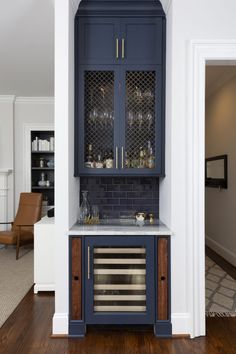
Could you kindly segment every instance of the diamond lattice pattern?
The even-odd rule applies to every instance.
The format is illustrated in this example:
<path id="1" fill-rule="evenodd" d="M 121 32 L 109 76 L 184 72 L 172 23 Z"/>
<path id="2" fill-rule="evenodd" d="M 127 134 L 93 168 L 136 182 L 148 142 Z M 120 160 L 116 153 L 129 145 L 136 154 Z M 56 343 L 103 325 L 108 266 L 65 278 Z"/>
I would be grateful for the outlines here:
<path id="1" fill-rule="evenodd" d="M 155 95 L 156 75 L 156 71 L 128 71 L 126 74 L 126 134 L 126 154 L 131 161 L 138 161 L 141 147 L 145 150 L 151 145 L 154 155 L 156 155 L 155 146 Z M 135 167 L 135 162 L 131 167 Z"/>
<path id="2" fill-rule="evenodd" d="M 91 143 L 93 149 L 93 153 L 96 158 L 99 153 L 103 154 L 108 151 L 113 153 L 114 137 L 114 72 L 110 71 L 86 71 L 85 74 L 85 157 L 85 162 L 88 155 L 88 148 Z"/>

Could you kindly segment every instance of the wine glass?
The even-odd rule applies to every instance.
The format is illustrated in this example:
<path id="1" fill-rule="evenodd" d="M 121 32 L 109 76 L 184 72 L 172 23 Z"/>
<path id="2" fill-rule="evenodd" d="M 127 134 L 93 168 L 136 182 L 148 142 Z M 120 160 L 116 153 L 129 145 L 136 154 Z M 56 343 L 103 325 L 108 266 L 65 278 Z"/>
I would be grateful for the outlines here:
<path id="1" fill-rule="evenodd" d="M 93 108 L 91 112 L 90 110 L 89 117 L 89 121 L 90 121 L 94 124 L 96 125 L 96 123 L 98 116 L 98 110 L 95 108 Z"/>
<path id="2" fill-rule="evenodd" d="M 149 112 L 151 111 L 147 112 L 145 119 L 147 121 L 148 125 L 148 129 L 149 131 L 153 122 L 153 116 L 151 112 Z"/>
<path id="3" fill-rule="evenodd" d="M 139 128 L 140 130 L 142 126 L 144 121 L 143 114 L 140 110 L 137 114 L 137 120 L 139 124 Z"/>
<path id="4" fill-rule="evenodd" d="M 131 129 L 131 127 L 132 127 L 135 121 L 135 116 L 133 112 L 131 111 L 129 111 L 128 113 L 128 117 L 127 121 L 128 119 L 128 123 Z"/>

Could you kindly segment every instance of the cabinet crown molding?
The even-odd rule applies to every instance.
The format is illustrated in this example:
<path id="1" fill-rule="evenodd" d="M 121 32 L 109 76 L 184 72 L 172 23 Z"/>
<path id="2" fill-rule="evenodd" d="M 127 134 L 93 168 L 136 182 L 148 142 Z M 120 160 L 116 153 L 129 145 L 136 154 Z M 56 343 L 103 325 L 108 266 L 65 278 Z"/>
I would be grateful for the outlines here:
<path id="1" fill-rule="evenodd" d="M 161 16 L 165 17 L 165 13 L 162 6 L 161 2 L 158 0 L 82 0 L 79 5 L 78 10 L 76 16 L 130 16 L 128 15 L 134 16 L 138 16 L 142 15 L 142 17 L 147 16 Z"/>

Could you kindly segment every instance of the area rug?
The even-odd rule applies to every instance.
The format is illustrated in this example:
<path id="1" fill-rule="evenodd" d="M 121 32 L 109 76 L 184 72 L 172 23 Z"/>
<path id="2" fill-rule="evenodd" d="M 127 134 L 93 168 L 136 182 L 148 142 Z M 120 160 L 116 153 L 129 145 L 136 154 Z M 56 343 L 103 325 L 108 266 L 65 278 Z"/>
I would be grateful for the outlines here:
<path id="1" fill-rule="evenodd" d="M 17 260 L 15 259 L 16 253 L 15 249 L 0 249 L 0 327 L 1 327 L 33 285 L 33 250 L 21 249 L 20 252 L 20 258 Z"/>
<path id="2" fill-rule="evenodd" d="M 206 316 L 211 317 L 232 317 L 236 316 L 236 281 L 230 276 L 220 267 L 212 260 L 208 257 L 206 257 Z"/>

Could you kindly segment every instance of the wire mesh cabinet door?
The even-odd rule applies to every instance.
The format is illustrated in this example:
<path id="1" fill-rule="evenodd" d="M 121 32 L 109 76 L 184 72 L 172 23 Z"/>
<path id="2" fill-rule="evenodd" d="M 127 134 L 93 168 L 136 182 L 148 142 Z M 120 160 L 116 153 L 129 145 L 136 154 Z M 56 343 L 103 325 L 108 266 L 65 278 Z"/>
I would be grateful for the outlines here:
<path id="1" fill-rule="evenodd" d="M 82 66 L 79 73 L 79 81 L 80 85 L 78 89 L 78 100 L 76 112 L 75 143 L 77 144 L 75 157 L 77 160 L 75 166 L 78 164 L 78 170 L 76 175 L 113 175 L 117 173 L 119 167 L 118 154 L 119 136 L 118 132 L 119 128 L 119 95 L 118 78 L 119 72 L 118 67 L 112 66 L 96 66 Z"/>
<path id="2" fill-rule="evenodd" d="M 162 80 L 162 67 L 160 66 L 132 65 L 124 68 L 121 73 L 122 91 L 122 97 L 123 101 L 121 105 L 122 129 L 124 133 L 121 137 L 121 161 L 122 173 L 126 175 L 164 175 L 164 105 L 162 97 L 162 92 L 164 84 Z"/>
<path id="3" fill-rule="evenodd" d="M 106 236 L 92 237 L 86 237 L 85 246 L 85 255 L 86 259 L 85 264 L 86 290 L 85 303 L 86 324 L 153 324 L 155 320 L 154 299 L 154 241 L 153 236 L 138 237 L 132 236 L 128 237 L 120 236 Z"/>

